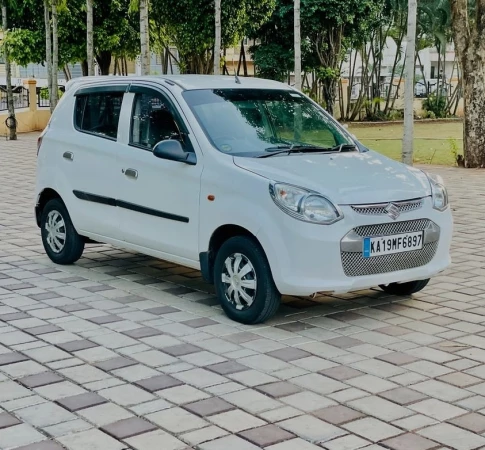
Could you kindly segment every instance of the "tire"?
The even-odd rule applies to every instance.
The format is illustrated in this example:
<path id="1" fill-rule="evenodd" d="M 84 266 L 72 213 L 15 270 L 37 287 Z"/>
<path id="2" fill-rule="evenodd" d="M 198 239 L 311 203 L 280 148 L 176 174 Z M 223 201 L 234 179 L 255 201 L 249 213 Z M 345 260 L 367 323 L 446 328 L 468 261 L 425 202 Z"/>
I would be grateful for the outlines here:
<path id="1" fill-rule="evenodd" d="M 281 296 L 274 283 L 269 264 L 262 248 L 255 240 L 245 236 L 237 236 L 227 240 L 221 247 L 216 256 L 214 266 L 214 281 L 216 292 L 222 307 L 228 317 L 235 321 L 245 324 L 255 324 L 264 322 L 275 314 L 280 304 Z M 226 262 L 237 277 L 229 279 L 229 273 Z M 244 298 L 244 294 L 251 299 L 252 303 L 248 307 L 248 303 Z M 239 269 L 241 274 L 249 268 L 249 272 L 240 275 L 233 269 Z M 240 305 L 236 304 L 236 294 Z"/>
<path id="2" fill-rule="evenodd" d="M 68 212 L 63 202 L 59 199 L 52 199 L 44 207 L 41 214 L 41 230 L 42 242 L 46 253 L 51 260 L 56 264 L 65 265 L 71 264 L 77 261 L 82 255 L 85 243 L 82 237 L 78 234 L 73 225 Z M 49 230 L 57 230 L 58 234 L 53 240 L 53 233 Z M 64 239 L 60 236 L 64 235 Z"/>
<path id="3" fill-rule="evenodd" d="M 392 295 L 401 296 L 407 296 L 416 293 L 420 291 L 426 287 L 430 280 L 431 279 L 421 280 L 413 281 L 405 283 L 392 283 L 388 285 L 380 285 L 380 288 L 385 292 Z"/>

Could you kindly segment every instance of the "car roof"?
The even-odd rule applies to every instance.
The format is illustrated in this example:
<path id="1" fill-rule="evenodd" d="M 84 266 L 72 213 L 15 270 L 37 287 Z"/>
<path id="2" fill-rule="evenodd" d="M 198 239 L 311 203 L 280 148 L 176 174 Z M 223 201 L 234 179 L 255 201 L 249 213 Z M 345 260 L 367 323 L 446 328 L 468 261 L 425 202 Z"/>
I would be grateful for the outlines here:
<path id="1" fill-rule="evenodd" d="M 102 84 L 117 84 L 121 82 L 127 82 L 127 83 L 147 81 L 172 85 L 176 85 L 183 90 L 210 89 L 232 88 L 267 89 L 292 89 L 289 85 L 272 80 L 250 77 L 221 76 L 207 75 L 162 75 L 160 76 L 99 76 L 81 77 L 70 80 L 66 85 L 66 91 L 76 86 L 79 87 L 82 85 L 89 84 L 97 85 Z"/>

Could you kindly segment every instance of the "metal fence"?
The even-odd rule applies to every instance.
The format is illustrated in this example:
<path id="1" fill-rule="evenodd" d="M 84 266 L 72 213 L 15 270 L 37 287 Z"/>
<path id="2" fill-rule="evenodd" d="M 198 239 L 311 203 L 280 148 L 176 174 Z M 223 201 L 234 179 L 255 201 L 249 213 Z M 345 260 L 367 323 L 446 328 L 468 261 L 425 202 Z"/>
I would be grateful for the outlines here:
<path id="1" fill-rule="evenodd" d="M 37 88 L 37 103 L 38 107 L 49 107 L 50 105 L 49 92 L 47 88 Z"/>
<path id="2" fill-rule="evenodd" d="M 14 87 L 13 90 L 13 100 L 14 108 L 17 109 L 27 108 L 30 106 L 29 99 L 29 92 L 27 88 L 21 87 Z M 4 111 L 8 110 L 8 99 L 7 95 L 6 88 L 0 86 L 0 111 Z"/>

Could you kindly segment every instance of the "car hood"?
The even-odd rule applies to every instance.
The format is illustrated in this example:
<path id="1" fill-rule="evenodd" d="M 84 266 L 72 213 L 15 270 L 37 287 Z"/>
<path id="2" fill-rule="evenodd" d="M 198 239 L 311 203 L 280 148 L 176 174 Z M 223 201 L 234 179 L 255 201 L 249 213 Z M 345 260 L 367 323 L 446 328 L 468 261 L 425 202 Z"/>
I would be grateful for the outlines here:
<path id="1" fill-rule="evenodd" d="M 399 163 L 372 151 L 360 153 L 356 152 L 316 154 L 294 154 L 262 158 L 234 157 L 234 165 L 274 181 L 288 183 L 316 191 L 326 196 L 336 203 L 341 205 L 352 204 L 379 203 L 412 199 L 431 195 L 430 183 L 424 172 L 415 168 Z"/>

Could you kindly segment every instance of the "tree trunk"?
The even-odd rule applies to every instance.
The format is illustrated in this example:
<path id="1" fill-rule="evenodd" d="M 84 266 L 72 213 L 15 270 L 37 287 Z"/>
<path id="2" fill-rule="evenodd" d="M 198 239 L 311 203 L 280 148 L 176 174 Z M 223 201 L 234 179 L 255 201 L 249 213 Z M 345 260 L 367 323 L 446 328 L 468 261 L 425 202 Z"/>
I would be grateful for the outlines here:
<path id="1" fill-rule="evenodd" d="M 93 14 L 93 0 L 86 0 L 87 14 L 87 55 L 88 75 L 93 77 L 94 73 L 94 44 L 93 40 L 94 36 L 93 31 L 93 25 L 94 21 Z"/>
<path id="2" fill-rule="evenodd" d="M 336 97 L 336 92 L 337 80 L 333 78 L 326 78 L 323 82 L 323 97 L 325 102 L 326 108 L 325 108 L 328 113 L 333 116 L 334 112 L 334 105 Z"/>
<path id="3" fill-rule="evenodd" d="M 52 49 L 51 34 L 50 11 L 51 5 L 49 0 L 44 0 L 44 18 L 45 24 L 46 46 L 46 63 L 47 67 L 48 79 L 49 103 L 51 104 L 53 103 L 52 94 Z M 51 106 L 51 112 L 53 110 Z"/>
<path id="4" fill-rule="evenodd" d="M 406 73 L 404 93 L 405 94 L 404 115 L 404 125 L 402 155 L 402 162 L 409 165 L 413 165 L 413 150 L 414 128 L 414 110 L 413 106 L 414 100 L 415 55 L 416 39 L 417 5 L 417 0 L 408 0 L 408 23 L 406 41 L 407 39 L 406 54 Z"/>
<path id="5" fill-rule="evenodd" d="M 14 101 L 12 85 L 11 78 L 11 65 L 8 52 L 7 46 L 4 46 L 4 55 L 5 63 L 6 79 L 7 99 L 7 103 L 9 122 L 9 140 L 17 140 L 17 133 Z M 2 4 L 2 27 L 4 34 L 4 38 L 7 32 L 8 28 L 7 15 L 7 9 L 6 0 L 4 0 Z"/>
<path id="6" fill-rule="evenodd" d="M 248 71 L 246 57 L 244 45 L 244 41 L 242 41 L 242 57 L 243 69 L 243 73 L 244 77 L 247 77 L 248 75 Z"/>
<path id="7" fill-rule="evenodd" d="M 96 59 L 98 64 L 101 75 L 109 75 L 109 71 L 111 62 L 112 55 L 110 51 L 101 51 L 97 56 L 96 54 Z"/>
<path id="8" fill-rule="evenodd" d="M 63 66 L 63 70 L 65 77 L 66 81 L 69 81 L 72 77 L 72 75 L 69 67 L 67 64 Z"/>
<path id="9" fill-rule="evenodd" d="M 58 59 L 59 55 L 58 48 L 58 25 L 57 0 L 51 0 L 52 4 L 52 102 L 50 105 L 51 113 L 55 108 L 58 101 Z"/>
<path id="10" fill-rule="evenodd" d="M 295 83 L 295 88 L 301 91 L 302 87 L 301 80 L 301 45 L 300 22 L 300 0 L 294 0 L 294 61 Z"/>
<path id="11" fill-rule="evenodd" d="M 215 0 L 214 5 L 215 3 L 215 33 L 214 56 L 214 75 L 220 75 L 220 63 L 221 41 L 221 0 Z"/>
<path id="12" fill-rule="evenodd" d="M 88 64 L 87 60 L 83 60 L 81 63 L 82 76 L 88 76 L 89 72 L 88 71 Z"/>
<path id="13" fill-rule="evenodd" d="M 149 21 L 148 4 L 148 0 L 140 0 L 139 4 L 140 14 L 140 30 L 141 52 L 141 75 L 150 75 L 150 61 L 149 38 Z"/>

